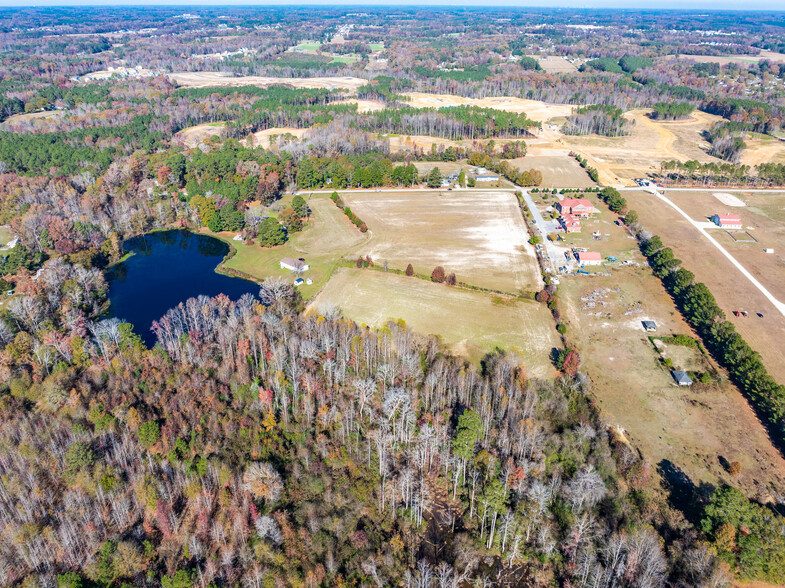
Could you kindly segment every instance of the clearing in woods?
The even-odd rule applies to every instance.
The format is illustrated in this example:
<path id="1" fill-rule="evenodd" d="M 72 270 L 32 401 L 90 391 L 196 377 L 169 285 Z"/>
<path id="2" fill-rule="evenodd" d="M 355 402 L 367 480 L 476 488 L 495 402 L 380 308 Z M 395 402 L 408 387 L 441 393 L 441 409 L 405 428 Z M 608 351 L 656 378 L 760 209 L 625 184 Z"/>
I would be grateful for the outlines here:
<path id="1" fill-rule="evenodd" d="M 553 377 L 554 369 L 549 359 L 553 348 L 561 346 L 550 313 L 545 306 L 536 302 L 478 292 L 431 282 L 423 279 L 369 269 L 340 268 L 310 304 L 307 312 L 323 313 L 332 308 L 340 308 L 345 316 L 357 322 L 380 327 L 390 320 L 402 319 L 417 333 L 439 335 L 453 352 L 468 356 L 471 361 L 476 361 L 498 346 L 517 353 L 531 376 L 545 378 Z"/>
<path id="2" fill-rule="evenodd" d="M 216 136 L 222 136 L 226 122 L 213 122 L 211 123 L 205 123 L 186 128 L 180 131 L 173 137 L 173 141 L 177 142 L 188 148 L 195 148 L 204 142 L 208 138 Z"/>
<path id="3" fill-rule="evenodd" d="M 691 224 L 669 205 L 651 194 L 643 191 L 624 192 L 629 206 L 638 211 L 642 227 L 661 237 L 665 246 L 670 247 L 686 268 L 694 273 L 697 281 L 706 284 L 731 322 L 754 350 L 758 351 L 771 375 L 779 382 L 785 382 L 785 348 L 782 344 L 785 333 L 785 318 L 761 292 Z M 749 206 L 731 208 L 719 203 L 714 196 L 715 191 L 666 191 L 665 196 L 696 221 L 705 221 L 713 214 L 729 212 L 740 216 L 744 227 L 753 227 L 748 231 L 758 242 L 736 242 L 723 229 L 710 230 L 710 234 L 749 272 L 768 290 L 785 303 L 785 215 L 783 211 L 783 194 L 759 194 L 735 192 Z M 735 317 L 733 310 L 746 310 L 750 317 Z M 764 248 L 774 248 L 774 253 L 766 254 Z M 765 318 L 757 317 L 759 311 Z"/>
<path id="4" fill-rule="evenodd" d="M 575 106 L 566 104 L 551 104 L 540 101 L 509 97 L 491 97 L 477 99 L 451 95 L 411 92 L 407 92 L 408 104 L 413 107 L 422 108 L 437 108 L 464 105 L 488 108 L 517 113 L 525 112 L 528 118 L 539 121 L 545 121 L 555 117 L 563 117 L 571 114 Z"/>
<path id="5" fill-rule="evenodd" d="M 392 268 L 403 270 L 411 262 L 416 273 L 430 275 L 435 266 L 443 266 L 446 273 L 455 272 L 458 281 L 486 288 L 510 292 L 540 290 L 541 279 L 533 247 L 528 242 L 529 235 L 513 192 L 435 190 L 431 192 L 385 192 L 343 193 L 342 198 L 355 214 L 367 224 L 371 238 L 356 251 L 363 256 L 368 255 L 378 264 L 387 261 Z"/>
<path id="6" fill-rule="evenodd" d="M 707 150 L 709 146 L 701 134 L 722 118 L 696 110 L 688 119 L 676 121 L 655 121 L 648 117 L 649 110 L 633 110 L 625 113 L 624 117 L 635 122 L 629 135 L 618 137 L 604 137 L 596 135 L 578 136 L 561 135 L 563 142 L 585 155 L 587 154 L 598 163 L 598 169 L 605 168 L 615 177 L 619 178 L 625 184 L 632 184 L 630 179 L 636 177 L 644 177 L 649 173 L 658 170 L 661 162 L 665 160 L 675 160 L 685 161 L 693 159 L 702 162 L 711 162 L 720 163 L 722 161 L 707 154 Z"/>
<path id="7" fill-rule="evenodd" d="M 693 335 L 657 278 L 645 267 L 626 266 L 611 268 L 611 275 L 564 279 L 559 289 L 570 336 L 581 350 L 582 368 L 590 375 L 593 393 L 606 420 L 623 430 L 625 435 L 667 479 L 674 467 L 687 475 L 694 484 L 732 482 L 719 458 L 743 463 L 743 474 L 732 480 L 734 485 L 755 496 L 765 486 L 780 487 L 785 480 L 785 461 L 769 440 L 766 432 L 741 394 L 723 378 L 710 384 L 697 383 L 690 387 L 677 387 L 641 324 L 641 320 L 654 320 L 658 326 L 656 336 Z M 685 360 L 683 351 L 668 344 L 663 353 L 673 355 L 674 363 L 685 362 L 684 368 L 721 373 L 710 358 L 694 353 Z"/>
<path id="8" fill-rule="evenodd" d="M 235 77 L 230 74 L 219 72 L 179 72 L 166 75 L 171 81 L 179 86 L 189 88 L 222 87 L 236 87 L 250 85 L 265 87 L 273 85 L 284 85 L 296 88 L 303 88 L 314 89 L 318 88 L 355 90 L 368 82 L 364 79 L 351 77 L 329 77 L 295 78 L 266 77 L 256 76 L 241 76 Z"/>

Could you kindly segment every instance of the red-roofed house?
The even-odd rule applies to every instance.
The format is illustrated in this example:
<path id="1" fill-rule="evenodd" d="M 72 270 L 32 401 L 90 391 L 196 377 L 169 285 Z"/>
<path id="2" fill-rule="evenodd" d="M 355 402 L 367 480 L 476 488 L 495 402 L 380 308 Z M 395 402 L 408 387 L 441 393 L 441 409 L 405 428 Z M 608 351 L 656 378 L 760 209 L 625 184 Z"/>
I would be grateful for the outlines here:
<path id="1" fill-rule="evenodd" d="M 590 201 L 585 198 L 565 198 L 556 203 L 557 208 L 562 214 L 567 213 L 571 214 L 579 218 L 589 218 L 590 215 L 597 211 Z"/>
<path id="2" fill-rule="evenodd" d="M 602 262 L 602 258 L 600 253 L 596 252 L 578 252 L 578 259 L 581 265 L 600 265 Z"/>
<path id="3" fill-rule="evenodd" d="M 724 214 L 716 214 L 710 218 L 713 222 L 719 226 L 719 227 L 723 228 L 742 229 L 742 221 L 738 215 Z"/>
<path id="4" fill-rule="evenodd" d="M 562 227 L 565 231 L 569 233 L 580 232 L 581 228 L 580 222 L 577 217 L 569 213 L 565 213 L 559 217 L 559 221 Z"/>

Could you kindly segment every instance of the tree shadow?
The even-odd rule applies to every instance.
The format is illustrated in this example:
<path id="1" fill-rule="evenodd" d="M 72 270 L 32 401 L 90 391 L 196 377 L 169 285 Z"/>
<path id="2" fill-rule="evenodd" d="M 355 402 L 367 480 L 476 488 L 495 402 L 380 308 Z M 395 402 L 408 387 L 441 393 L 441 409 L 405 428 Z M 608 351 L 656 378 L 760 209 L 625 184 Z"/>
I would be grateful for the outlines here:
<path id="1" fill-rule="evenodd" d="M 683 470 L 669 460 L 663 459 L 657 465 L 657 470 L 661 477 L 663 489 L 668 493 L 668 499 L 671 506 L 680 511 L 688 521 L 694 525 L 699 524 L 704 504 L 713 493 L 715 489 L 714 485 L 704 482 L 696 485 Z"/>

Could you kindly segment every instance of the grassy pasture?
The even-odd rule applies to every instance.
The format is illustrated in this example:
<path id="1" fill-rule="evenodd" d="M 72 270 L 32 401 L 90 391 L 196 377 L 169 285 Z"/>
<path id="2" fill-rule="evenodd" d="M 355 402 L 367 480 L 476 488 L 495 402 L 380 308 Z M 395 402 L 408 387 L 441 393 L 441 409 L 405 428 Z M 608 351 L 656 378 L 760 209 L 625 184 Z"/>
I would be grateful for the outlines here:
<path id="1" fill-rule="evenodd" d="M 785 319 L 765 297 L 694 227 L 668 205 L 650 194 L 636 191 L 624 193 L 629 205 L 639 212 L 642 225 L 648 230 L 660 236 L 665 245 L 672 248 L 676 257 L 696 276 L 696 280 L 707 285 L 730 321 L 734 323 L 738 331 L 755 350 L 759 352 L 768 370 L 778 382 L 785 382 L 785 348 L 782 344 L 785 333 Z M 697 221 L 706 221 L 706 217 L 718 212 L 731 212 L 740 216 L 744 225 L 758 227 L 749 232 L 759 241 L 755 243 L 735 242 L 721 230 L 712 230 L 711 235 L 773 294 L 781 300 L 785 299 L 785 232 L 782 222 L 782 195 L 737 195 L 753 206 L 732 208 L 724 205 L 713 196 L 713 192 L 724 192 L 719 190 L 706 192 L 666 192 L 666 196 Z M 732 310 L 746 310 L 751 315 L 747 318 L 733 316 Z M 764 247 L 774 247 L 775 254 L 764 254 Z M 757 311 L 765 314 L 763 319 L 756 316 Z"/>
<path id="2" fill-rule="evenodd" d="M 591 377 L 593 393 L 608 423 L 623 429 L 625 435 L 653 466 L 664 466 L 663 475 L 670 471 L 682 471 L 696 485 L 703 481 L 715 484 L 731 480 L 718 459 L 739 460 L 743 465 L 743 474 L 732 483 L 746 491 L 754 491 L 757 484 L 781 484 L 785 479 L 785 460 L 772 446 L 765 431 L 740 393 L 725 380 L 706 385 L 697 383 L 689 388 L 677 386 L 642 327 L 641 320 L 654 320 L 658 326 L 657 336 L 692 335 L 667 293 L 647 267 L 613 268 L 610 276 L 563 280 L 559 289 L 568 323 L 568 335 L 580 348 L 583 368 Z M 666 344 L 664 354 L 681 367 L 706 369 L 715 366 L 696 351 Z M 625 314 L 638 307 L 642 311 Z"/>
<path id="3" fill-rule="evenodd" d="M 387 261 L 392 268 L 404 270 L 410 262 L 416 273 L 429 275 L 435 266 L 443 266 L 447 273 L 455 272 L 458 281 L 486 288 L 510 292 L 536 290 L 540 288 L 540 276 L 533 249 L 527 242 L 529 237 L 514 195 L 508 192 L 434 190 L 430 192 L 387 192 L 345 193 L 341 196 L 355 214 L 367 224 L 371 238 L 355 250 L 357 254 L 369 255 L 379 264 Z"/>
<path id="4" fill-rule="evenodd" d="M 389 320 L 403 319 L 413 330 L 425 334 L 439 335 L 452 351 L 475 361 L 498 346 L 516 351 L 522 358 L 530 374 L 537 377 L 553 377 L 554 371 L 549 358 L 552 349 L 560 344 L 549 312 L 545 306 L 533 301 L 510 298 L 446 286 L 417 278 L 367 269 L 340 268 L 311 303 L 310 312 L 321 312 L 331 307 L 340 307 L 345 316 L 358 322 L 381 327 Z"/>
<path id="5" fill-rule="evenodd" d="M 330 200 L 323 197 L 309 199 L 308 204 L 312 211 L 311 219 L 307 227 L 301 232 L 294 234 L 286 244 L 270 248 L 264 248 L 255 243 L 249 246 L 232 239 L 233 233 L 210 234 L 223 240 L 236 249 L 237 254 L 225 263 L 224 267 L 242 272 L 260 280 L 270 276 L 278 276 L 288 279 L 294 280 L 295 276 L 291 271 L 280 269 L 279 260 L 285 257 L 304 257 L 311 268 L 301 276 L 312 279 L 312 285 L 303 284 L 299 289 L 305 299 L 312 297 L 328 280 L 344 255 L 364 242 L 368 237 L 359 232 Z"/>

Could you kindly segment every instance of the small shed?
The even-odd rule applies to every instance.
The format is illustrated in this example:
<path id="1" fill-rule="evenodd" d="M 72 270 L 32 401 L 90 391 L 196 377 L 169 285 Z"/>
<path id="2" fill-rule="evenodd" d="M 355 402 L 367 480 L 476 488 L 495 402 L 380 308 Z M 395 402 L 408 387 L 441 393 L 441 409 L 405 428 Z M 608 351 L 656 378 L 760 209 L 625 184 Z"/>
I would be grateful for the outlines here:
<path id="1" fill-rule="evenodd" d="M 689 386 L 693 383 L 691 379 L 687 373 L 688 372 L 675 370 L 671 372 L 674 379 L 679 386 Z"/>
<path id="2" fill-rule="evenodd" d="M 644 320 L 642 323 L 644 330 L 648 332 L 653 332 L 657 330 L 657 327 L 655 322 L 654 321 Z"/>

